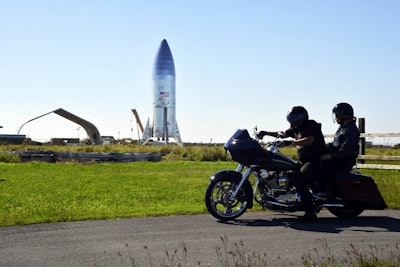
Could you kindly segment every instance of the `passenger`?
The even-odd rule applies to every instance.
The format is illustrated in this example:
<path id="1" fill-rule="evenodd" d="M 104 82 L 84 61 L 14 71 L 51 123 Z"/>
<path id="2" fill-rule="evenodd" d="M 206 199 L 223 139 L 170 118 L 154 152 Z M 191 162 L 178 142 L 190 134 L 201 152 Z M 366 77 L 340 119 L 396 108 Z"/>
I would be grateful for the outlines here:
<path id="1" fill-rule="evenodd" d="M 339 127 L 335 134 L 333 142 L 327 144 L 327 153 L 321 157 L 321 177 L 320 181 L 321 189 L 323 193 L 318 196 L 326 197 L 327 187 L 332 182 L 334 174 L 340 171 L 350 171 L 356 163 L 359 151 L 359 143 L 360 133 L 355 123 L 354 111 L 351 105 L 347 103 L 338 103 L 333 109 L 334 120 L 339 124 Z"/>
<path id="2" fill-rule="evenodd" d="M 256 135 L 260 138 L 266 135 L 274 136 L 276 137 L 281 134 L 283 138 L 288 137 L 295 138 L 291 144 L 297 147 L 298 158 L 302 165 L 300 171 L 302 175 L 296 181 L 296 187 L 303 201 L 305 209 L 305 213 L 304 216 L 298 218 L 299 221 L 307 223 L 316 221 L 317 218 L 315 208 L 312 201 L 312 197 L 308 189 L 318 175 L 321 156 L 325 153 L 325 143 L 323 135 L 321 131 L 321 125 L 314 120 L 310 120 L 306 109 L 301 106 L 295 106 L 287 113 L 287 120 L 290 124 L 290 128 L 282 133 L 278 132 L 271 132 L 261 131 Z"/>

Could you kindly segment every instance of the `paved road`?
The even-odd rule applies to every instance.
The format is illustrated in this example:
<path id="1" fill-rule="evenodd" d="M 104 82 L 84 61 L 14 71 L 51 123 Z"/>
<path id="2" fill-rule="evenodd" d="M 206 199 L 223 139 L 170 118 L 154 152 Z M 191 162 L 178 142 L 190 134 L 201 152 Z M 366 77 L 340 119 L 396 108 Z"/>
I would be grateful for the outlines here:
<path id="1" fill-rule="evenodd" d="M 386 210 L 382 211 L 367 211 L 355 219 L 337 219 L 324 210 L 319 215 L 319 223 L 311 225 L 303 225 L 296 222 L 296 217 L 302 213 L 282 213 L 267 212 L 247 213 L 238 220 L 230 223 L 218 222 L 209 215 L 177 216 L 118 220 L 114 221 L 91 221 L 43 224 L 14 227 L 0 227 L 0 266 L 160 266 L 163 260 L 171 259 L 176 249 L 178 251 L 173 262 L 186 263 L 187 266 L 220 266 L 221 261 L 217 256 L 217 251 L 225 252 L 224 245 L 221 239 L 227 237 L 228 250 L 237 249 L 245 255 L 255 252 L 267 261 L 268 266 L 301 266 L 301 257 L 307 253 L 313 254 L 314 247 L 324 256 L 323 243 L 327 244 L 332 255 L 340 256 L 345 254 L 352 244 L 361 249 L 369 250 L 369 245 L 373 242 L 379 249 L 384 249 L 383 254 L 395 250 L 396 243 L 400 242 L 400 211 Z M 187 256 L 182 256 L 186 248 Z"/>

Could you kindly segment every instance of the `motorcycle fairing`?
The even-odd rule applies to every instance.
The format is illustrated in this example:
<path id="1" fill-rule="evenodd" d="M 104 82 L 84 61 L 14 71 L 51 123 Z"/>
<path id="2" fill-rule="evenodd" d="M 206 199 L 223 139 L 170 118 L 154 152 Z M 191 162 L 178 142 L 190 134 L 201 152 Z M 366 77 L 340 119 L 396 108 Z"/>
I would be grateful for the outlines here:
<path id="1" fill-rule="evenodd" d="M 251 138 L 247 130 L 238 129 L 234 134 L 225 144 L 224 147 L 230 154 L 233 160 L 247 166 L 255 164 L 261 165 L 266 163 L 270 161 L 272 157 L 272 153 L 263 149 L 257 140 Z"/>

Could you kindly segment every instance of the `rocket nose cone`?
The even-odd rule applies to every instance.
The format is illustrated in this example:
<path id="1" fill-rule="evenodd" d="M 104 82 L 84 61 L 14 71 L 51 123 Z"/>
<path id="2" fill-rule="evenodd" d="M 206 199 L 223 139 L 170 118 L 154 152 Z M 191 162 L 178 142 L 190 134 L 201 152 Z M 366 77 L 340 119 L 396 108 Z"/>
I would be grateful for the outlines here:
<path id="1" fill-rule="evenodd" d="M 171 75 L 175 76 L 175 71 L 173 58 L 168 44 L 166 40 L 164 39 L 163 39 L 160 45 L 156 58 L 154 66 L 154 75 Z"/>

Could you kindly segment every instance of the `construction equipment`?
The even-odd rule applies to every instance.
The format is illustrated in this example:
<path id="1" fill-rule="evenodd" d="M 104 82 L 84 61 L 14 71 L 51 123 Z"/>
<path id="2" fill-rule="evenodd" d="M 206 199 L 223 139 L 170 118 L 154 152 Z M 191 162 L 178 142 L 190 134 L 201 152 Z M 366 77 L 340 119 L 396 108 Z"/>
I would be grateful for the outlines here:
<path id="1" fill-rule="evenodd" d="M 137 109 L 132 108 L 132 110 L 131 108 L 132 112 L 136 119 L 136 123 L 138 127 L 139 127 L 143 134 L 144 129 L 141 121 L 140 120 L 139 115 L 136 110 Z M 138 131 L 138 139 L 140 140 L 139 128 Z"/>
<path id="2" fill-rule="evenodd" d="M 136 119 L 137 124 L 139 127 L 142 133 L 143 133 L 144 129 L 139 117 L 138 113 L 137 113 L 136 109 L 131 109 Z"/>

